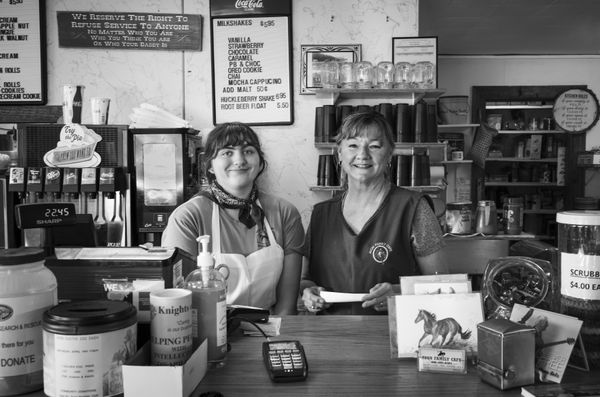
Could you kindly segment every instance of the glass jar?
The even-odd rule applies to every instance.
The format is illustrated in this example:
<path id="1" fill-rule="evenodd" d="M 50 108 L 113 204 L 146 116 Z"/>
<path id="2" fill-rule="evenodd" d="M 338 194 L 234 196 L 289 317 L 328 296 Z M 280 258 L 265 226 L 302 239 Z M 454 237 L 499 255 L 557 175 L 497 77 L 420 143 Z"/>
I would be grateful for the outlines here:
<path id="1" fill-rule="evenodd" d="M 322 70 L 323 62 L 313 61 L 312 64 L 311 74 L 310 79 L 311 83 L 311 87 L 316 88 L 321 88 L 322 86 Z"/>
<path id="2" fill-rule="evenodd" d="M 413 71 L 412 87 L 424 89 L 428 88 L 432 88 L 434 83 L 435 71 L 434 65 L 430 62 L 426 61 L 417 62 L 414 66 Z"/>
<path id="3" fill-rule="evenodd" d="M 321 72 L 322 88 L 337 88 L 339 83 L 339 63 L 336 61 L 327 61 L 322 63 Z"/>
<path id="4" fill-rule="evenodd" d="M 496 205 L 494 201 L 490 200 L 480 200 L 477 207 L 476 214 L 476 232 L 481 233 L 487 235 L 492 235 L 497 234 L 497 214 Z"/>
<path id="5" fill-rule="evenodd" d="M 356 63 L 356 76 L 357 88 L 362 89 L 369 89 L 373 87 L 373 75 L 374 77 L 373 67 L 372 63 L 368 61 L 363 61 Z"/>
<path id="6" fill-rule="evenodd" d="M 341 88 L 348 89 L 355 89 L 357 85 L 355 64 L 352 62 L 344 62 L 339 65 L 339 83 Z"/>
<path id="7" fill-rule="evenodd" d="M 504 230 L 505 234 L 512 235 L 517 235 L 521 234 L 522 230 L 523 220 L 523 209 L 524 205 L 522 197 L 507 197 L 503 205 L 503 210 Z"/>
<path id="8" fill-rule="evenodd" d="M 377 75 L 376 79 L 378 88 L 389 89 L 393 88 L 394 82 L 394 63 L 387 61 L 383 61 L 378 63 L 376 69 Z"/>
<path id="9" fill-rule="evenodd" d="M 0 335 L 3 347 L 0 351 L 0 360 L 13 364 L 0 366 L 0 396 L 8 396 L 26 393 L 43 388 L 43 337 L 42 320 L 44 311 L 57 304 L 57 281 L 53 273 L 44 266 L 45 254 L 43 250 L 38 248 L 10 248 L 0 250 L 0 321 L 2 328 Z M 23 341 L 29 342 L 24 346 Z"/>
<path id="10" fill-rule="evenodd" d="M 406 89 L 410 88 L 410 84 L 412 80 L 412 64 L 408 62 L 397 62 L 394 66 L 394 88 L 402 89 Z"/>

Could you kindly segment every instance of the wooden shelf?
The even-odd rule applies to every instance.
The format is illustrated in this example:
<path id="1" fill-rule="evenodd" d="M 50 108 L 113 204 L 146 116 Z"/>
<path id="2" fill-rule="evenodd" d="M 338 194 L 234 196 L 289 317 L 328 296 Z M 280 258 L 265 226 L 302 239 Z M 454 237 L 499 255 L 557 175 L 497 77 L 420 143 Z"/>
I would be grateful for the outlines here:
<path id="1" fill-rule="evenodd" d="M 360 98 L 358 99 L 375 98 L 398 100 L 408 100 L 413 104 L 418 102 L 422 99 L 436 99 L 445 93 L 445 89 L 416 89 L 412 90 L 402 89 L 380 89 L 376 88 L 368 89 L 330 89 L 322 88 L 320 89 L 315 89 L 316 97 L 322 99 L 328 99 L 330 103 L 334 105 L 339 101 L 345 99 Z"/>
<path id="2" fill-rule="evenodd" d="M 438 124 L 437 127 L 438 128 L 438 132 L 453 132 L 459 130 L 469 129 L 476 128 L 480 126 L 480 124 Z"/>
<path id="3" fill-rule="evenodd" d="M 508 134 L 517 135 L 521 135 L 542 134 L 563 134 L 566 132 L 563 130 L 499 130 L 498 132 L 499 134 L 503 134 L 510 135 Z"/>
<path id="4" fill-rule="evenodd" d="M 446 145 L 445 143 L 434 142 L 414 143 L 403 142 L 399 142 L 394 144 L 394 149 L 401 149 L 424 148 L 434 148 L 445 149 Z M 332 142 L 319 142 L 314 144 L 317 149 L 332 149 L 336 148 L 336 143 Z"/>
<path id="5" fill-rule="evenodd" d="M 553 209 L 536 209 L 538 210 L 530 209 L 524 209 L 523 212 L 523 214 L 530 214 L 547 215 L 551 215 L 555 214 L 561 210 Z"/>
<path id="6" fill-rule="evenodd" d="M 486 181 L 485 184 L 486 187 L 492 186 L 507 187 L 566 187 L 563 185 L 557 185 L 556 183 L 534 182 L 496 182 Z"/>
<path id="7" fill-rule="evenodd" d="M 402 188 L 410 190 L 423 191 L 441 191 L 445 190 L 445 186 L 433 185 L 428 185 L 426 186 L 401 186 Z M 339 186 L 310 186 L 309 189 L 311 191 L 321 191 L 328 192 L 337 191 L 341 191 L 345 190 L 345 187 Z"/>
<path id="8" fill-rule="evenodd" d="M 508 235 L 501 233 L 493 235 L 483 235 L 479 233 L 470 234 L 466 235 L 444 234 L 444 239 L 458 239 L 481 240 L 527 240 L 531 239 L 542 240 L 554 240 L 554 237 L 547 235 L 540 235 L 523 232 L 523 233 L 516 235 Z"/>
<path id="9" fill-rule="evenodd" d="M 557 158 L 550 158 L 532 159 L 528 158 L 510 157 L 489 157 L 484 160 L 487 162 L 512 162 L 535 163 L 555 163 L 558 161 Z"/>
<path id="10" fill-rule="evenodd" d="M 553 104 L 541 104 L 537 105 L 519 104 L 499 104 L 497 105 L 486 105 L 485 108 L 489 110 L 490 109 L 495 109 L 499 110 L 506 109 L 530 109 L 528 110 L 535 109 L 551 109 L 553 108 Z"/>
<path id="11" fill-rule="evenodd" d="M 445 165 L 453 165 L 468 164 L 472 164 L 473 162 L 473 160 L 448 160 L 446 161 L 442 161 L 441 163 Z"/>

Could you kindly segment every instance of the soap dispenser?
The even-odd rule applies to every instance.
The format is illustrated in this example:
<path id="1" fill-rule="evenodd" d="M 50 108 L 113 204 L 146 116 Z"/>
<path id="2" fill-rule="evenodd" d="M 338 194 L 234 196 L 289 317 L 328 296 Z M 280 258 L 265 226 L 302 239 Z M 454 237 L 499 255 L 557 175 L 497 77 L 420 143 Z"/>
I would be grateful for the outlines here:
<path id="1" fill-rule="evenodd" d="M 196 239 L 201 247 L 197 259 L 197 269 L 193 271 L 185 278 L 184 287 L 192 291 L 192 306 L 194 349 L 198 347 L 204 339 L 207 339 L 208 366 L 212 368 L 224 366 L 227 350 L 226 285 L 224 276 L 215 267 L 214 258 L 207 248 L 210 241 L 210 235 L 202 235 Z"/>

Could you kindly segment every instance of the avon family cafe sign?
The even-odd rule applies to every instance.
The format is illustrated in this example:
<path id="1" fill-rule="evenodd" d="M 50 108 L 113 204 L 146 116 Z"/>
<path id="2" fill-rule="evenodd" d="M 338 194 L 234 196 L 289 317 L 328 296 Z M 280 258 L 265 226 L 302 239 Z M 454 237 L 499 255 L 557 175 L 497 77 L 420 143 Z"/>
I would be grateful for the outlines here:
<path id="1" fill-rule="evenodd" d="M 202 15 L 114 12 L 95 12 L 57 11 L 59 40 L 59 47 L 126 49 L 159 50 L 201 50 Z"/>
<path id="2" fill-rule="evenodd" d="M 211 18 L 213 93 L 213 124 L 231 121 L 238 121 L 253 125 L 293 124 L 293 97 L 291 75 L 291 0 L 210 0 Z"/>

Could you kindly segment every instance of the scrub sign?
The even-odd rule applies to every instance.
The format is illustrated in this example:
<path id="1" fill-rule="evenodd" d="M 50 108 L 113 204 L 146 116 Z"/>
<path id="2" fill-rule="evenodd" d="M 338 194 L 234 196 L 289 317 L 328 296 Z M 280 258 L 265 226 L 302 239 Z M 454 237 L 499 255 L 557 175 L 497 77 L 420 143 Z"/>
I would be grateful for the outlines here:
<path id="1" fill-rule="evenodd" d="M 225 122 L 238 121 L 253 125 L 292 124 L 292 94 L 289 32 L 290 32 L 289 20 L 287 16 L 259 16 L 255 17 L 212 18 L 213 62 L 213 97 L 214 123 L 219 124 Z"/>

